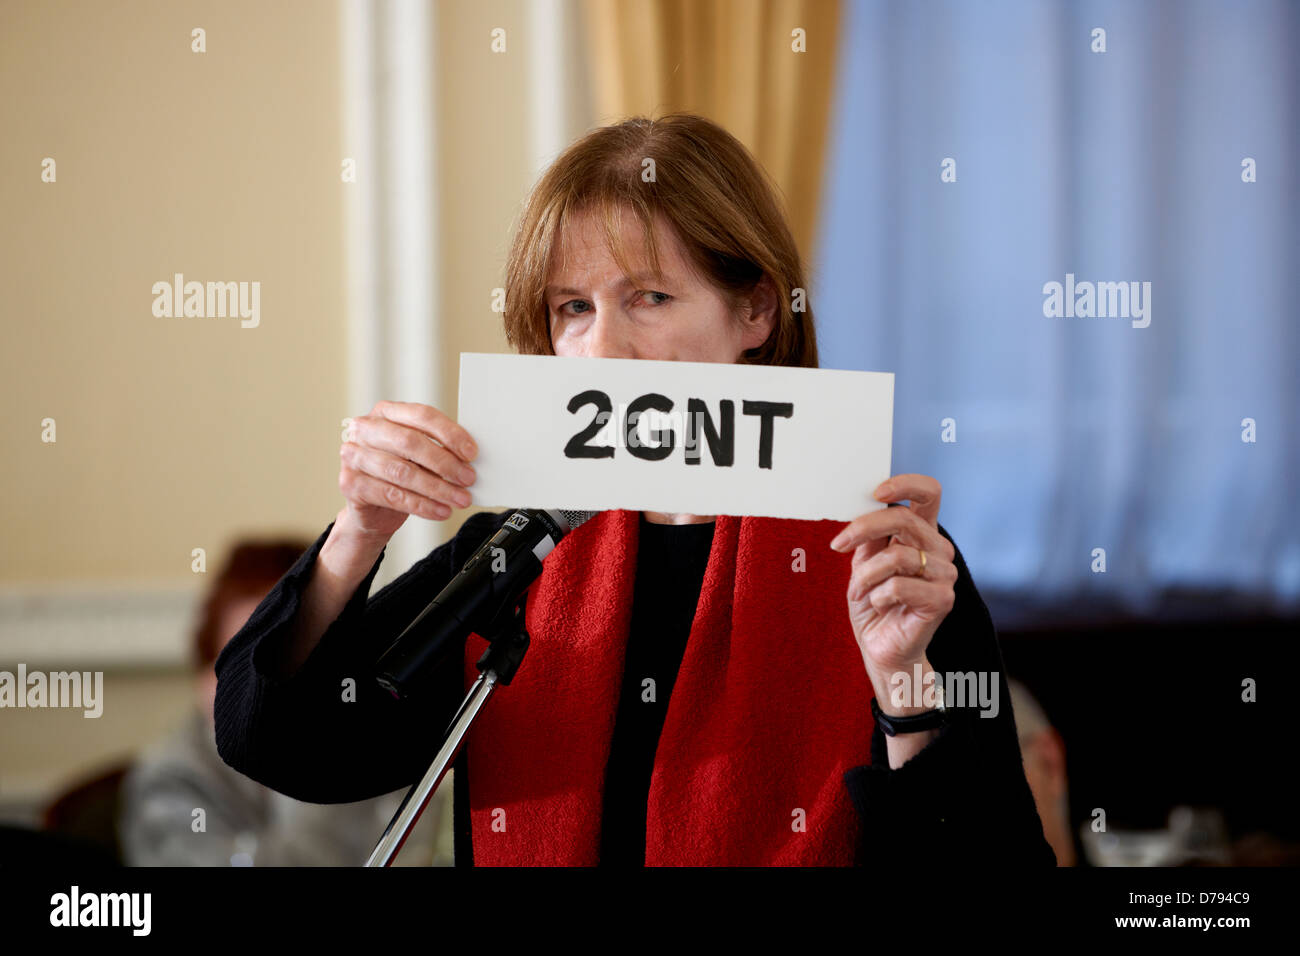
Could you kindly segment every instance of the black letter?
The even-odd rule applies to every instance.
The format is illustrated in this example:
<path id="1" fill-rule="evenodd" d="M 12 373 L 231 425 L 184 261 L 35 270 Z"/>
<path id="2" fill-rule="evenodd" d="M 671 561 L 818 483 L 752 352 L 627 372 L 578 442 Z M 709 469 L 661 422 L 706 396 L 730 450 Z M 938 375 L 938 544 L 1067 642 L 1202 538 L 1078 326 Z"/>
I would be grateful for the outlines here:
<path id="1" fill-rule="evenodd" d="M 704 430 L 715 466 L 730 466 L 734 465 L 734 401 L 720 400 L 720 413 L 722 421 L 721 436 L 717 433 L 707 406 L 703 400 L 691 398 L 688 403 L 685 444 L 686 464 L 700 464 L 699 437 L 699 421 L 703 422 Z"/>
<path id="2" fill-rule="evenodd" d="M 644 446 L 636 439 L 637 424 L 642 413 L 649 408 L 666 413 L 672 410 L 673 404 L 666 396 L 656 393 L 648 393 L 639 397 L 629 404 L 626 422 L 626 434 L 628 449 L 633 455 L 644 460 L 662 460 L 670 454 L 675 444 L 675 436 L 672 428 L 655 430 L 651 434 L 659 444 L 655 446 Z"/>
<path id="3" fill-rule="evenodd" d="M 742 413 L 746 415 L 761 415 L 759 459 L 759 467 L 770 469 L 772 465 L 773 417 L 778 416 L 785 418 L 793 417 L 793 402 L 780 403 L 744 400 L 742 404 Z"/>
<path id="4" fill-rule="evenodd" d="M 565 456 L 569 458 L 582 459 L 593 459 L 610 458 L 614 457 L 614 448 L 610 446 L 591 446 L 584 443 L 597 434 L 608 420 L 612 411 L 612 405 L 609 398 L 604 392 L 597 390 L 587 390 L 573 397 L 568 403 L 567 410 L 572 414 L 585 404 L 594 404 L 599 411 L 591 423 L 584 429 L 570 438 L 564 449 Z"/>

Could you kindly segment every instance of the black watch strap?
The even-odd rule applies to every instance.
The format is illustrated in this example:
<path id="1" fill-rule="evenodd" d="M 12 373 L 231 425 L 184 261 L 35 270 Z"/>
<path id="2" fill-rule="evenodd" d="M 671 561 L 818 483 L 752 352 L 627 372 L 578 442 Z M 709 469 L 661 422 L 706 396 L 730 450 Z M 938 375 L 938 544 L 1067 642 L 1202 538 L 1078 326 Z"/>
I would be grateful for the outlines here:
<path id="1" fill-rule="evenodd" d="M 897 734 L 923 731 L 942 727 L 947 719 L 947 711 L 936 708 L 914 716 L 891 716 L 884 714 L 873 695 L 871 702 L 872 713 L 877 724 L 887 736 L 896 736 Z"/>

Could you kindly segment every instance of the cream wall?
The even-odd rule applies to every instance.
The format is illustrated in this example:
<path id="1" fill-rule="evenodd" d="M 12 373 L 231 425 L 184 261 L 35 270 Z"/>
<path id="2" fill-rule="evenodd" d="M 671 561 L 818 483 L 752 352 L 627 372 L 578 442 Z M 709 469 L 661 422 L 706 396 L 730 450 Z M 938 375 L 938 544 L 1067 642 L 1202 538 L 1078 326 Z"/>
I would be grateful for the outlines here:
<path id="1" fill-rule="evenodd" d="M 207 548 L 210 575 L 236 533 L 319 535 L 343 502 L 337 486 L 340 418 L 369 410 L 346 408 L 346 279 L 339 11 L 322 0 L 97 3 L 8 0 L 0 6 L 0 199 L 7 226 L 0 234 L 0 284 L 6 345 L 0 355 L 5 414 L 0 423 L 7 459 L 0 510 L 4 544 L 0 551 L 0 668 L 35 667 L 30 641 L 39 640 L 41 612 L 65 590 L 109 587 L 170 608 L 191 607 L 204 581 L 190 570 L 192 548 Z M 513 218 L 536 173 L 526 149 L 528 96 L 523 3 L 465 2 L 439 2 L 436 13 L 438 298 L 444 392 L 434 403 L 454 414 L 459 351 L 506 351 L 499 315 L 490 311 L 491 289 L 500 286 Z M 176 721 L 188 706 L 190 678 L 173 656 L 144 668 L 107 664 L 104 716 L 95 722 L 59 712 L 0 711 L 0 815 L 20 816 L 54 787 L 138 747 Z M 257 328 L 241 328 L 239 318 L 157 318 L 150 287 L 177 272 L 197 281 L 260 281 L 262 314 Z M 489 29 L 504 26 L 513 42 L 505 56 L 488 54 Z M 41 159 L 57 160 L 57 183 L 41 183 Z M 206 53 L 190 52 L 192 28 L 206 29 Z M 41 421 L 56 419 L 57 443 L 41 442 Z M 186 624 L 177 622 L 174 648 L 187 646 Z"/>
<path id="2" fill-rule="evenodd" d="M 531 187 L 554 155 L 531 157 L 529 151 L 537 140 L 568 145 L 594 125 L 584 25 L 577 0 L 461 0 L 438 3 L 439 164 L 443 173 L 438 194 L 442 257 L 441 286 L 447 310 L 442 315 L 444 343 L 441 374 L 448 387 L 445 409 L 454 414 L 460 351 L 509 352 L 500 315 L 489 310 L 492 289 L 505 286 L 505 264 L 517 217 Z M 545 86 L 531 73 L 532 44 L 569 43 L 569 47 L 547 51 L 540 69 L 555 68 L 559 75 L 544 77 Z M 506 30 L 507 52 L 491 53 L 488 38 L 496 26 Z M 529 125 L 557 115 L 562 129 L 533 131 Z M 557 90 L 563 104 L 538 102 Z M 545 33 L 539 20 L 552 16 L 558 21 Z"/>
<path id="3" fill-rule="evenodd" d="M 0 553 L 0 579 L 9 585 L 73 580 L 191 582 L 190 549 L 217 550 L 234 528 L 320 530 L 336 508 L 337 421 L 341 416 L 344 319 L 336 15 L 315 2 L 131 3 L 10 2 L 0 7 L 0 80 L 8 93 L 0 104 L 7 227 L 0 236 L 5 290 L 5 408 L 0 434 L 10 455 L 0 513 L 10 545 Z M 154 318 L 152 284 L 180 272 L 196 280 L 261 281 L 261 318 L 257 328 L 241 328 L 238 318 Z M 57 183 L 41 183 L 39 162 L 47 155 L 57 160 Z M 207 29 L 207 53 L 190 53 L 190 30 Z M 41 443 L 41 420 L 57 421 L 57 443 Z"/>

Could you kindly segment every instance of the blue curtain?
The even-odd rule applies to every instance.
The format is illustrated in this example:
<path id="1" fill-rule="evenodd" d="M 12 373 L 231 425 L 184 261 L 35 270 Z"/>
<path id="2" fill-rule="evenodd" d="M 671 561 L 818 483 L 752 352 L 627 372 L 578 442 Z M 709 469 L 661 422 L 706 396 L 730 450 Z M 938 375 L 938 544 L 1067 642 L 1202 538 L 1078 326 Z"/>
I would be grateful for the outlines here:
<path id="1" fill-rule="evenodd" d="M 1231 593 L 1262 612 L 1293 613 L 1300 605 L 1299 491 L 1300 331 L 1300 4 L 1292 2 L 849 2 L 845 9 L 827 175 L 812 281 L 822 366 L 896 372 L 893 471 L 932 474 L 945 488 L 939 520 L 954 537 L 989 603 L 1016 595 L 1051 606 L 1107 606 L 1144 615 L 1183 591 Z M 1125 317 L 1047 317 L 1045 284 L 1073 282 L 1150 282 L 1149 326 Z M 955 182 L 942 182 L 945 158 L 955 161 Z M 1105 52 L 1093 52 L 1095 28 L 1105 29 Z M 1242 182 L 1246 158 L 1254 159 L 1255 183 Z M 1254 420 L 1255 442 L 1243 442 L 1244 418 Z M 956 441 L 943 441 L 943 420 L 952 419 Z M 1095 572 L 1097 547 L 1105 551 L 1105 573 Z"/>

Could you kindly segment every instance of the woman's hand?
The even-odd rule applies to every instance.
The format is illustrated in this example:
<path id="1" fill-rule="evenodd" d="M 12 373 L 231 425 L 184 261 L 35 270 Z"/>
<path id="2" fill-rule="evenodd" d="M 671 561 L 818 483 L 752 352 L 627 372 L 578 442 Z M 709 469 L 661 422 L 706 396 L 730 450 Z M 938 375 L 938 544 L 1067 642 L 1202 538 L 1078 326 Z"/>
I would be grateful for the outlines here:
<path id="1" fill-rule="evenodd" d="M 469 463 L 475 457 L 478 448 L 467 431 L 438 409 L 424 404 L 379 401 L 369 415 L 351 419 L 340 452 L 341 465 L 339 486 L 347 501 L 340 518 L 350 533 L 387 541 L 411 513 L 432 520 L 446 520 L 454 507 L 469 507 L 473 499 L 466 489 L 477 477 Z"/>
<path id="2" fill-rule="evenodd" d="M 922 677 L 931 669 L 925 654 L 931 639 L 954 605 L 957 574 L 954 547 L 937 529 L 941 491 L 940 483 L 932 477 L 916 474 L 895 475 L 875 489 L 875 497 L 882 501 L 911 500 L 912 506 L 889 507 L 856 517 L 830 543 L 838 552 L 853 549 L 852 570 L 847 596 L 850 618 L 881 710 L 896 715 L 920 712 L 922 702 L 913 698 L 900 707 L 890 701 L 891 677 L 900 672 L 906 675 L 910 686 L 918 663 Z"/>

